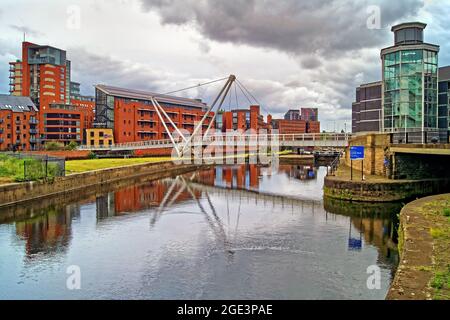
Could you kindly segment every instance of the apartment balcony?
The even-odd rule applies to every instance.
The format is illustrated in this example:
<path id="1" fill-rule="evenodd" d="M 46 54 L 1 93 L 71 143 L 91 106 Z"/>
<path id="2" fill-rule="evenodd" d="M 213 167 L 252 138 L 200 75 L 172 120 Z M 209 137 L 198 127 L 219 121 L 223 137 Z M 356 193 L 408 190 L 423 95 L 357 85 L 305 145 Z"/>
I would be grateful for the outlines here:
<path id="1" fill-rule="evenodd" d="M 0 124 L 3 124 L 4 123 L 4 119 L 2 118 L 0 118 Z"/>
<path id="2" fill-rule="evenodd" d="M 4 139 L 2 138 L 0 138 L 0 144 L 4 142 Z"/>
<path id="3" fill-rule="evenodd" d="M 4 129 L 2 128 L 0 128 L 0 134 L 3 134 L 4 133 Z"/>
<path id="4" fill-rule="evenodd" d="M 38 124 L 38 120 L 33 118 L 32 118 L 29 120 L 29 124 L 36 125 Z"/>
<path id="5" fill-rule="evenodd" d="M 20 125 L 21 123 L 21 121 L 19 120 L 17 120 L 15 121 L 16 125 Z"/>
<path id="6" fill-rule="evenodd" d="M 31 135 L 36 135 L 38 133 L 37 129 L 30 129 L 29 132 Z"/>
<path id="7" fill-rule="evenodd" d="M 36 144 L 37 142 L 37 138 L 33 137 L 31 137 L 29 141 L 31 144 Z"/>

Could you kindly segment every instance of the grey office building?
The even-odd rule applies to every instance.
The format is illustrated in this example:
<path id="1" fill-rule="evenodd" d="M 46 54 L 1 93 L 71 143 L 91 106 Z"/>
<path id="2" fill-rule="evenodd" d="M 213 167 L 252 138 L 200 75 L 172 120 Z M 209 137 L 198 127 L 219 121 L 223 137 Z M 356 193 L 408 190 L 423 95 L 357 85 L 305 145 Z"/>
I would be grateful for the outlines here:
<path id="1" fill-rule="evenodd" d="M 352 105 L 352 133 L 365 132 L 377 132 L 381 131 L 382 97 L 382 83 L 379 81 L 360 85 L 356 90 L 356 101 Z"/>

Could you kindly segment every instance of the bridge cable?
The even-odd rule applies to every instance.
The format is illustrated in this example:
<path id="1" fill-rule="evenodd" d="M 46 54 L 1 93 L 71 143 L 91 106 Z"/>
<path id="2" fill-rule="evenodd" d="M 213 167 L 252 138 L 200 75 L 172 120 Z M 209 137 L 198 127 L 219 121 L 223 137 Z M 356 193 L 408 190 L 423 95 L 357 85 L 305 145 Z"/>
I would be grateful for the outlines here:
<path id="1" fill-rule="evenodd" d="M 191 89 L 192 89 L 207 85 L 221 81 L 228 79 L 228 77 L 224 77 L 224 78 L 219 79 L 203 83 L 198 84 L 194 86 L 192 86 L 177 90 L 161 94 L 164 95 L 168 95 Z"/>

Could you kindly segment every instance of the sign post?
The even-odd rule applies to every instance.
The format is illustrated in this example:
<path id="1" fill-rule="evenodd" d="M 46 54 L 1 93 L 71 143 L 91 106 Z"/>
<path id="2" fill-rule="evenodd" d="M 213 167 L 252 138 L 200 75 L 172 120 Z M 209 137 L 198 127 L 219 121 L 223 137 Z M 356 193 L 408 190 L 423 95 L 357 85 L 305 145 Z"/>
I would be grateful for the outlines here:
<path id="1" fill-rule="evenodd" d="M 364 146 L 351 146 L 350 149 L 351 170 L 351 180 L 353 180 L 353 160 L 362 160 L 361 168 L 362 174 L 362 180 L 364 180 L 364 171 L 363 173 L 364 165 Z"/>

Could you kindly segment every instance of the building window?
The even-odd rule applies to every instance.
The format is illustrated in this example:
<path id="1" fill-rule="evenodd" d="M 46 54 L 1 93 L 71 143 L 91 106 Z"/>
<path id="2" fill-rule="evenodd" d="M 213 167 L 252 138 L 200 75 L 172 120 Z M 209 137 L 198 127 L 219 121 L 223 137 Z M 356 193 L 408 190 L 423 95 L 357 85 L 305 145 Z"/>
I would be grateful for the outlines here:
<path id="1" fill-rule="evenodd" d="M 99 133 L 99 137 L 103 137 L 104 136 L 104 132 L 100 131 Z"/>
<path id="2" fill-rule="evenodd" d="M 90 140 L 90 145 L 94 145 L 95 144 L 94 140 Z"/>
<path id="3" fill-rule="evenodd" d="M 94 137 L 94 132 L 92 130 L 90 133 L 90 137 Z"/>
<path id="4" fill-rule="evenodd" d="M 104 145 L 104 140 L 99 140 L 99 145 L 102 146 Z"/>
<path id="5" fill-rule="evenodd" d="M 112 145 L 112 140 L 108 140 L 108 144 L 111 145 Z"/>

